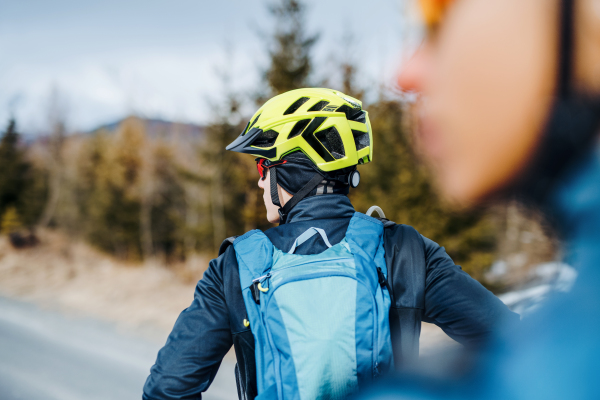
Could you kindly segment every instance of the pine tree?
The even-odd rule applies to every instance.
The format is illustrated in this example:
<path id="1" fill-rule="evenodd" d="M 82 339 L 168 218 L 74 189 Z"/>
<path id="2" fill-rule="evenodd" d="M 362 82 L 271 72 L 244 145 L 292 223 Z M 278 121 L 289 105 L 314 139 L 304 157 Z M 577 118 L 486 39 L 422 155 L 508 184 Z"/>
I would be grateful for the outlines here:
<path id="1" fill-rule="evenodd" d="M 26 160 L 24 151 L 19 146 L 19 135 L 16 129 L 16 123 L 14 119 L 11 119 L 0 141 L 0 215 L 4 215 L 9 207 L 16 207 L 14 211 L 23 214 L 22 206 L 23 204 L 23 195 L 27 189 L 30 182 L 30 171 L 31 167 L 30 163 Z"/>
<path id="2" fill-rule="evenodd" d="M 347 32 L 342 39 L 343 46 L 339 64 L 338 62 L 339 73 L 341 77 L 341 86 L 340 90 L 344 93 L 357 99 L 362 100 L 365 94 L 365 88 L 360 86 L 357 82 L 357 75 L 359 71 L 354 55 L 357 51 L 354 36 L 351 32 Z"/>
<path id="3" fill-rule="evenodd" d="M 275 19 L 275 31 L 273 35 L 269 52 L 270 64 L 264 75 L 272 95 L 280 94 L 291 90 L 308 86 L 308 80 L 312 69 L 311 50 L 318 39 L 318 35 L 306 35 L 306 27 L 304 19 L 306 6 L 301 1 L 295 0 L 282 0 L 269 6 L 269 10 Z"/>
<path id="4" fill-rule="evenodd" d="M 50 225 L 53 221 L 59 205 L 64 184 L 64 157 L 63 152 L 66 139 L 66 125 L 64 115 L 64 111 L 61 107 L 61 101 L 58 89 L 52 89 L 49 114 L 50 118 L 51 132 L 48 144 L 49 155 L 48 172 L 48 198 L 43 212 L 38 225 L 43 227 Z"/>
<path id="5" fill-rule="evenodd" d="M 479 211 L 468 213 L 456 213 L 445 208 L 433 190 L 428 172 L 420 165 L 412 150 L 411 138 L 406 121 L 403 105 L 396 101 L 379 100 L 378 102 L 367 106 L 372 126 L 374 147 L 374 157 L 372 163 L 359 167 L 362 177 L 360 185 L 357 189 L 351 191 L 351 199 L 357 211 L 365 212 L 371 205 L 380 205 L 390 220 L 415 227 L 420 233 L 444 246 L 451 257 L 476 279 L 481 279 L 483 273 L 494 261 L 497 237 L 489 214 Z"/>
<path id="6" fill-rule="evenodd" d="M 253 172 L 240 156 L 247 156 L 224 150 L 226 146 L 237 138 L 245 124 L 240 114 L 239 95 L 226 90 L 229 94 L 218 104 L 213 104 L 212 111 L 214 119 L 206 128 L 206 141 L 209 145 L 203 147 L 200 151 L 200 155 L 207 167 L 208 174 L 206 186 L 210 195 L 209 215 L 211 216 L 212 236 L 212 250 L 217 250 L 223 240 L 228 236 L 242 234 L 245 226 L 244 212 L 248 187 L 247 177 Z M 224 87 L 228 86 L 224 81 Z"/>
<path id="7" fill-rule="evenodd" d="M 147 147 L 144 123 L 136 118 L 131 117 L 122 122 L 115 134 L 97 133 L 86 140 L 77 161 L 77 200 L 84 225 L 84 234 L 91 243 L 106 251 L 125 259 L 136 260 L 141 259 L 144 254 L 141 223 L 142 217 L 142 195 L 141 180 L 143 165 L 142 153 Z"/>
<path id="8" fill-rule="evenodd" d="M 185 215 L 186 211 L 185 194 L 182 178 L 177 169 L 177 153 L 173 146 L 160 140 L 152 143 L 150 159 L 146 168 L 149 177 L 152 181 L 150 191 L 142 194 L 142 205 L 148 203 L 151 209 L 149 226 L 154 255 L 163 256 L 166 260 L 175 259 L 179 260 L 185 258 L 185 249 L 184 245 L 185 235 Z"/>

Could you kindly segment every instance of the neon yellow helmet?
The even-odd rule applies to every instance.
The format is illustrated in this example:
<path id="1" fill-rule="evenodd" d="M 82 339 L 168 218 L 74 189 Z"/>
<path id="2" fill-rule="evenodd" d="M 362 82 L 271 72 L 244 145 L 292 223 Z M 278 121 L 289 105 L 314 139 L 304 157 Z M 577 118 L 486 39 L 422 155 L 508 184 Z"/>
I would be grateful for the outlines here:
<path id="1" fill-rule="evenodd" d="M 291 152 L 300 150 L 322 171 L 329 172 L 372 161 L 372 134 L 368 113 L 362 109 L 361 101 L 335 90 L 324 88 L 304 88 L 290 91 L 274 97 L 265 103 L 254 115 L 240 136 L 233 142 L 227 146 L 227 150 L 250 154 L 273 161 L 278 161 Z"/>

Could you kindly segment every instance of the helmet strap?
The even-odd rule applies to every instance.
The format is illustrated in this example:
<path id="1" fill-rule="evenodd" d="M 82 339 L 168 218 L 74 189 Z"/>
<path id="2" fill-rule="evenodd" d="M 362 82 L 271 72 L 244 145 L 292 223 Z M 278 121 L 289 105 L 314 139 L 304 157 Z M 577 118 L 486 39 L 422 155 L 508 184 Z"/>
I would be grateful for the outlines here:
<path id="1" fill-rule="evenodd" d="M 270 179 L 270 185 L 271 199 L 273 204 L 281 208 L 281 205 L 278 193 L 277 178 L 277 172 L 276 167 L 271 167 L 270 169 L 269 167 Z"/>

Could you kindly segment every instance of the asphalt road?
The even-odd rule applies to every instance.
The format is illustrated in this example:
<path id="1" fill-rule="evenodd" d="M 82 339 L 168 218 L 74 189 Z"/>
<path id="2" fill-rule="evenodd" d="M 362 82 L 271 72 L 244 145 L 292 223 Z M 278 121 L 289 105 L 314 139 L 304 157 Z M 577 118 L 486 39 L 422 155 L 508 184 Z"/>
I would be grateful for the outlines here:
<path id="1" fill-rule="evenodd" d="M 141 399 L 142 388 L 161 343 L 120 331 L 113 326 L 94 320 L 67 316 L 41 309 L 33 305 L 0 297 L 0 400 L 120 400 Z M 232 362 L 225 359 L 213 384 L 204 397 L 208 400 L 232 400 L 237 398 Z"/>

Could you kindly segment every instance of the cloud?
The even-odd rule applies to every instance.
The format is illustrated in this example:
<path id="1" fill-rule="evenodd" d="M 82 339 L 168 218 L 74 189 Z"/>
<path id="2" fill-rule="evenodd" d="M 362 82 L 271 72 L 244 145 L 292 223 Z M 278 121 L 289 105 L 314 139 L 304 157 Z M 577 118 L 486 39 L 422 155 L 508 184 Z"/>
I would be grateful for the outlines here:
<path id="1" fill-rule="evenodd" d="M 223 2 L 133 0 L 129 2 L 110 0 L 99 2 L 29 0 L 25 2 L 8 2 L 0 16 L 0 110 L 0 122 L 14 112 L 24 130 L 41 131 L 46 124 L 46 109 L 50 91 L 56 86 L 67 100 L 69 125 L 74 129 L 85 130 L 132 113 L 198 123 L 205 122 L 210 118 L 206 98 L 218 98 L 222 88 L 217 70 L 230 69 L 233 88 L 244 91 L 256 85 L 259 78 L 258 66 L 265 64 L 264 44 L 255 31 L 269 32 L 271 27 L 264 2 L 255 0 L 231 0 Z M 396 62 L 394 47 L 399 43 L 394 24 L 395 1 L 381 1 L 378 7 L 369 7 L 368 14 L 363 11 L 364 2 L 349 0 L 348 6 L 340 8 L 333 2 L 310 2 L 307 21 L 311 32 L 321 31 L 322 39 L 316 50 L 317 60 L 325 60 L 330 52 L 339 52 L 343 33 L 350 29 L 360 40 L 356 58 L 363 73 L 376 79 L 388 79 L 393 72 Z M 332 72 L 320 63 L 316 75 L 323 78 Z M 228 61 L 224 50 L 226 42 L 232 47 L 234 57 Z"/>

